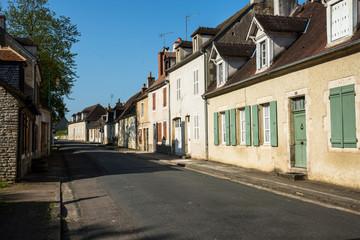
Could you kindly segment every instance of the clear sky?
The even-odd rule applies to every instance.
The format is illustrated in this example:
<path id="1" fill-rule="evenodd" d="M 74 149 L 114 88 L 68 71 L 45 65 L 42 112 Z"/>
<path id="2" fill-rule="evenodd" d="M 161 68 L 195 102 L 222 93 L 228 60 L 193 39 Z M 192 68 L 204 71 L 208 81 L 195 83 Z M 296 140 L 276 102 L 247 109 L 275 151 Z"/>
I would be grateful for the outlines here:
<path id="1" fill-rule="evenodd" d="M 98 103 L 106 107 L 110 101 L 112 106 L 120 98 L 123 103 L 131 96 L 140 90 L 143 84 L 151 71 L 156 78 L 158 74 L 158 52 L 163 48 L 163 40 L 158 34 L 173 32 L 166 36 L 166 45 L 171 47 L 173 42 L 179 37 L 185 40 L 185 15 L 193 15 L 188 22 L 188 41 L 190 36 L 199 26 L 210 27 L 215 27 L 249 3 L 250 0 L 228 0 L 224 1 L 204 0 L 184 0 L 180 1 L 152 0 L 104 0 L 100 1 L 78 0 L 49 0 L 49 7 L 59 15 L 64 15 L 71 18 L 71 22 L 77 26 L 82 35 L 79 42 L 73 46 L 73 51 L 79 55 L 76 57 L 78 78 L 70 96 L 73 100 L 66 99 L 67 107 L 70 111 L 66 116 L 69 121 L 72 114 L 80 111 L 84 108 Z M 300 5 L 306 0 L 299 0 Z"/>

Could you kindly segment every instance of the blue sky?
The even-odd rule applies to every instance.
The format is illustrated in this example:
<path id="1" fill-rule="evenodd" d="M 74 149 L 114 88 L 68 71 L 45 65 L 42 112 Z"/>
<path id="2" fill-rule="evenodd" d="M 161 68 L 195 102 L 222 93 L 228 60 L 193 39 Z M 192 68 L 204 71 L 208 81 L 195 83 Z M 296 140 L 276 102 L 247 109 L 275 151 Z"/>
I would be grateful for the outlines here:
<path id="1" fill-rule="evenodd" d="M 73 46 L 73 51 L 79 55 L 76 57 L 78 78 L 70 96 L 73 100 L 66 99 L 67 108 L 71 111 L 65 116 L 70 120 L 70 116 L 86 107 L 99 103 L 105 107 L 111 102 L 112 107 L 119 97 L 123 103 L 131 96 L 140 90 L 143 84 L 151 71 L 156 78 L 158 74 L 158 64 L 157 53 L 163 48 L 163 40 L 158 34 L 170 32 L 174 32 L 166 36 L 166 46 L 170 46 L 179 37 L 185 39 L 185 15 L 195 15 L 188 22 L 188 38 L 199 26 L 214 27 L 248 4 L 250 0 L 228 0 L 219 2 L 211 0 L 188 0 L 176 1 L 154 0 L 105 0 L 101 1 L 75 0 L 49 0 L 49 7 L 59 15 L 64 15 L 71 18 L 72 23 L 77 25 L 82 35 L 79 42 Z M 299 0 L 300 5 L 306 0 Z"/>

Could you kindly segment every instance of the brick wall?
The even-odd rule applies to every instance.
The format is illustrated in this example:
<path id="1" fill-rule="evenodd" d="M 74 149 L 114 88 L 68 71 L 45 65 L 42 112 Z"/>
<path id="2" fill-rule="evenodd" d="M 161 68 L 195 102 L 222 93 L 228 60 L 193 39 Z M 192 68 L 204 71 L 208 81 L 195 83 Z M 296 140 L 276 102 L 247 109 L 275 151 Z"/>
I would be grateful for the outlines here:
<path id="1" fill-rule="evenodd" d="M 3 88 L 0 85 L 0 150 L 0 181 L 13 182 L 16 180 L 16 164 L 17 160 L 18 140 L 18 112 L 19 106 L 17 100 Z"/>

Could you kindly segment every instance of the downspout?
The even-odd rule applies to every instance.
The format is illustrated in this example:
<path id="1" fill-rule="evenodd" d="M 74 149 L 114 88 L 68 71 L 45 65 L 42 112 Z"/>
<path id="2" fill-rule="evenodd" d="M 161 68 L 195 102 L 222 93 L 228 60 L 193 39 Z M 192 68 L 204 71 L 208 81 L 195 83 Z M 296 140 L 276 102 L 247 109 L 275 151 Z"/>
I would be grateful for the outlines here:
<path id="1" fill-rule="evenodd" d="M 207 99 L 206 99 L 203 94 L 202 97 L 204 101 L 204 112 L 205 118 L 204 116 L 205 124 L 205 159 L 207 162 L 208 158 L 208 116 L 207 103 Z M 206 55 L 206 53 L 202 47 L 200 50 L 201 54 L 203 54 L 204 58 L 204 93 L 206 92 L 206 88 L 207 72 Z"/>
<path id="2" fill-rule="evenodd" d="M 171 130 L 172 122 L 171 118 L 170 97 L 170 84 L 169 80 L 165 80 L 166 84 L 167 82 L 168 87 L 167 96 L 165 97 L 168 97 L 168 134 L 169 138 L 168 136 L 169 142 L 169 153 L 167 154 L 171 155 L 172 153 L 172 140 L 171 135 L 172 137 Z"/>

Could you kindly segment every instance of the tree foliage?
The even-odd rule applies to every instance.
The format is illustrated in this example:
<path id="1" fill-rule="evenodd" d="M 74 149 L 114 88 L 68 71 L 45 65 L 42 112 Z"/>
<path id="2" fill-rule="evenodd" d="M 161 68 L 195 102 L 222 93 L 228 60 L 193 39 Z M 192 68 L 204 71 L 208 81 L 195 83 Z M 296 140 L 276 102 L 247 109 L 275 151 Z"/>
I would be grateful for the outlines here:
<path id="1" fill-rule="evenodd" d="M 77 76 L 75 59 L 76 54 L 71 51 L 73 44 L 79 41 L 80 34 L 76 25 L 72 24 L 69 17 L 61 16 L 57 16 L 55 12 L 51 11 L 48 6 L 48 0 L 9 0 L 5 13 L 7 20 L 7 30 L 13 37 L 24 38 L 29 38 L 37 43 L 42 71 L 43 76 L 42 81 L 40 86 L 41 90 L 41 99 L 43 103 L 47 103 L 50 89 L 50 103 L 49 107 L 55 112 L 57 117 L 63 117 L 68 110 L 65 105 L 64 100 L 65 95 L 68 99 Z M 60 85 L 56 87 L 56 78 L 60 78 Z"/>

